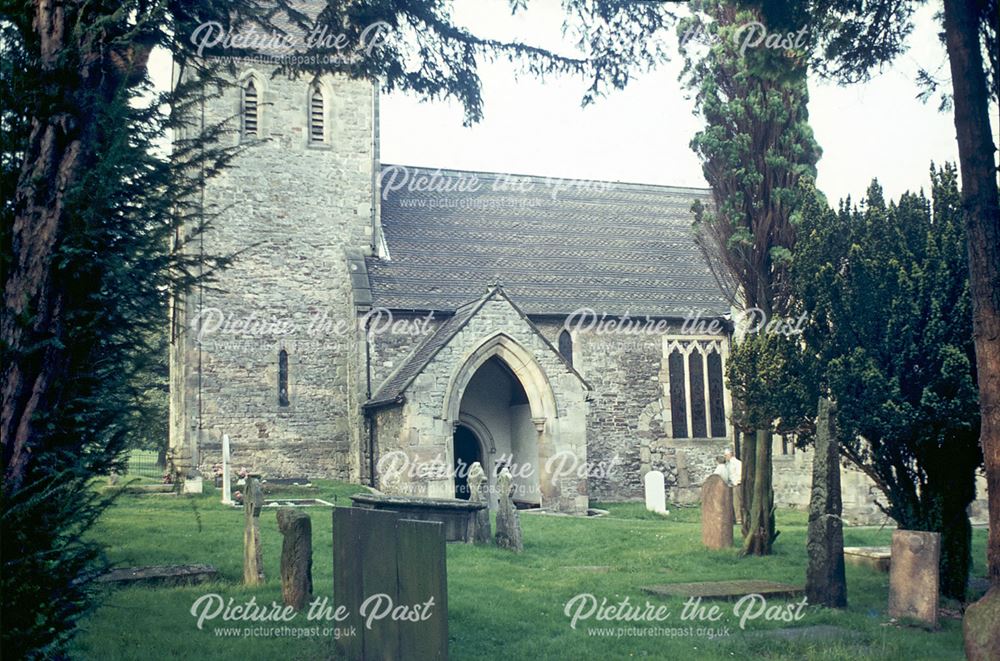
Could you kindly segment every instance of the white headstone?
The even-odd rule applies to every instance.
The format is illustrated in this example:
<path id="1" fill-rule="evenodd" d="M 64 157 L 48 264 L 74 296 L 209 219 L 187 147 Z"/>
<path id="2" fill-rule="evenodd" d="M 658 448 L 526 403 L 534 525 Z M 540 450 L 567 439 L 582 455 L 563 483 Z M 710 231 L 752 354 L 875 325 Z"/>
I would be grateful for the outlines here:
<path id="1" fill-rule="evenodd" d="M 222 499 L 221 503 L 229 505 L 233 503 L 231 488 L 230 449 L 230 444 L 228 435 L 224 433 L 222 441 Z"/>
<path id="2" fill-rule="evenodd" d="M 645 498 L 646 510 L 663 514 L 667 513 L 666 506 L 665 484 L 664 475 L 661 471 L 650 471 L 644 475 Z"/>

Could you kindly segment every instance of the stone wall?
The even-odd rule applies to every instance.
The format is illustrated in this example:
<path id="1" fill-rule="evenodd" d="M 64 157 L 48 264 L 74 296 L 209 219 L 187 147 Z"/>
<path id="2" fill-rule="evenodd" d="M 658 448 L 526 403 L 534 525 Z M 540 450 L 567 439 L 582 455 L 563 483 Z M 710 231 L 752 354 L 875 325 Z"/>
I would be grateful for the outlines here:
<path id="1" fill-rule="evenodd" d="M 376 232 L 372 181 L 377 165 L 374 144 L 375 95 L 371 84 L 335 76 L 324 80 L 326 143 L 311 144 L 308 135 L 308 81 L 271 77 L 269 72 L 244 69 L 239 74 L 240 86 L 252 76 L 259 95 L 259 143 L 249 146 L 226 170 L 204 184 L 206 209 L 219 214 L 203 241 L 188 248 L 209 255 L 237 255 L 234 263 L 176 305 L 172 339 L 171 444 L 180 463 L 207 468 L 220 460 L 221 434 L 230 435 L 234 463 L 275 476 L 299 475 L 357 480 L 360 475 L 362 425 L 358 399 L 364 383 L 345 249 L 369 252 Z M 206 126 L 240 113 L 241 88 L 234 85 L 204 107 Z M 288 406 L 281 406 L 278 395 L 278 355 L 283 349 L 288 355 Z M 225 137 L 234 145 L 242 139 L 235 129 Z"/>
<path id="2" fill-rule="evenodd" d="M 590 495 L 593 500 L 615 501 L 643 499 L 643 476 L 651 470 L 663 471 L 669 496 L 687 502 L 697 499 L 697 486 L 716 469 L 715 457 L 732 445 L 732 430 L 727 427 L 726 438 L 675 439 L 671 437 L 669 383 L 666 356 L 672 341 L 716 341 L 725 359 L 728 355 L 728 338 L 683 334 L 680 322 L 658 321 L 654 330 L 629 333 L 601 331 L 597 326 L 590 328 L 560 319 L 538 320 L 539 329 L 555 344 L 560 333 L 568 326 L 572 330 L 574 366 L 592 387 L 588 418 L 588 456 L 591 468 Z"/>
<path id="3" fill-rule="evenodd" d="M 775 446 L 773 481 L 776 507 L 807 510 L 811 493 L 812 459 L 814 453 L 810 450 L 795 450 L 794 454 L 781 454 L 780 441 Z M 886 504 L 886 498 L 868 476 L 852 466 L 841 463 L 841 485 L 843 505 L 843 516 L 845 523 L 852 525 L 887 525 L 894 528 L 895 523 L 878 508 L 876 501 Z M 969 509 L 970 518 L 974 524 L 984 524 L 988 521 L 986 483 L 984 476 L 977 478 L 977 500 L 972 503 Z"/>

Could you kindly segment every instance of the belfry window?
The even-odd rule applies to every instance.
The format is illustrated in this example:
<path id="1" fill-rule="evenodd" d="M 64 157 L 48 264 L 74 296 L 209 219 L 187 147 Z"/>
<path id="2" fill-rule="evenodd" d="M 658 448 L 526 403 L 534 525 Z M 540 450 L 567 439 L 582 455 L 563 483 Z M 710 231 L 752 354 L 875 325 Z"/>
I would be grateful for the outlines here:
<path id="1" fill-rule="evenodd" d="M 243 135 L 249 137 L 255 137 L 258 135 L 259 113 L 258 93 L 253 80 L 251 78 L 243 89 L 242 120 Z"/>
<path id="2" fill-rule="evenodd" d="M 289 374 L 288 353 L 283 349 L 279 351 L 278 362 L 278 405 L 284 407 L 289 406 L 289 397 L 288 378 Z"/>
<path id="3" fill-rule="evenodd" d="M 321 143 L 325 142 L 324 109 L 324 100 L 322 92 L 317 84 L 311 88 L 309 107 L 309 130 L 310 142 L 315 143 Z"/>
<path id="4" fill-rule="evenodd" d="M 563 329 L 558 338 L 558 351 L 568 363 L 571 367 L 573 364 L 573 343 L 572 338 L 569 332 Z"/>

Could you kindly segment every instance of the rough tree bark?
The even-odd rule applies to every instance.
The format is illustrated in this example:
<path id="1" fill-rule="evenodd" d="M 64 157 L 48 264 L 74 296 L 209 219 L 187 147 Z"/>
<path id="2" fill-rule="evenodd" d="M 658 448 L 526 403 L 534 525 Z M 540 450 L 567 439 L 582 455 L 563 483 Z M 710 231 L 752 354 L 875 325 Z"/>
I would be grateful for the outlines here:
<path id="1" fill-rule="evenodd" d="M 772 442 L 770 430 L 765 429 L 756 431 L 750 452 L 745 452 L 748 458 L 753 457 L 749 469 L 744 459 L 743 484 L 748 485 L 744 490 L 744 521 L 743 525 L 744 537 L 741 553 L 745 555 L 767 555 L 771 553 L 773 541 L 775 537 L 772 473 Z"/>
<path id="2" fill-rule="evenodd" d="M 35 416 L 56 403 L 50 400 L 51 384 L 56 383 L 66 366 L 66 355 L 60 344 L 49 340 L 60 337 L 62 298 L 54 286 L 51 266 L 64 224 L 67 191 L 78 179 L 83 161 L 81 137 L 83 130 L 81 118 L 64 111 L 33 117 L 30 138 L 14 198 L 16 211 L 11 234 L 11 261 L 4 287 L 4 314 L 0 323 L 0 341 L 6 349 L 2 381 L 2 412 L 0 416 L 0 433 L 2 437 L 3 493 L 7 495 L 17 490 L 23 482 L 36 433 Z M 40 63 L 44 72 L 55 73 L 62 66 L 60 59 L 71 31 L 67 25 L 64 6 L 56 3 L 40 2 L 35 5 L 34 26 L 40 46 Z M 91 67 L 100 59 L 93 58 Z"/>
<path id="3" fill-rule="evenodd" d="M 959 0 L 944 0 L 945 37 L 953 84 L 954 110 L 962 184 L 962 200 L 966 219 L 975 350 L 981 414 L 981 443 L 987 475 L 990 525 L 988 547 L 989 578 L 993 587 L 1000 586 L 1000 204 L 998 200 L 997 171 L 989 119 L 989 97 L 979 37 L 979 26 L 976 3 Z"/>

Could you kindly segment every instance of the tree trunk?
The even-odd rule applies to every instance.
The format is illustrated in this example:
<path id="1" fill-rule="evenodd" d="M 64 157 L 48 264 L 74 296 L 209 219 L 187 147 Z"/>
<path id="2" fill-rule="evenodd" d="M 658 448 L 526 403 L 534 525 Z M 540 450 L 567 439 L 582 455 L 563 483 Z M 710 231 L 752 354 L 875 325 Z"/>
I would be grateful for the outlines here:
<path id="1" fill-rule="evenodd" d="M 0 416 L 0 433 L 2 437 L 3 493 L 8 495 L 17 490 L 25 477 L 33 447 L 37 441 L 37 416 L 58 404 L 52 400 L 51 389 L 58 382 L 65 368 L 66 356 L 59 340 L 62 336 L 62 297 L 53 281 L 52 262 L 63 230 L 67 192 L 79 177 L 82 162 L 79 118 L 64 112 L 33 118 L 31 132 L 14 198 L 15 216 L 11 233 L 11 263 L 4 285 L 4 312 L 0 327 L 0 341 L 5 349 L 5 364 L 2 374 L 2 412 Z M 54 73 L 59 67 L 67 33 L 63 5 L 40 2 L 35 5 L 35 28 L 38 34 L 42 68 Z"/>
<path id="2" fill-rule="evenodd" d="M 772 542 L 776 536 L 775 531 L 771 461 L 772 450 L 771 433 L 768 429 L 757 430 L 753 443 L 754 448 L 753 455 L 752 482 L 748 490 L 751 502 L 748 507 L 749 525 L 744 518 L 745 534 L 741 554 L 746 555 L 769 555 L 772 550 Z"/>
<path id="3" fill-rule="evenodd" d="M 988 572 L 992 586 L 1000 586 L 1000 205 L 998 201 L 997 172 L 989 120 L 989 98 L 980 44 L 977 4 L 963 0 L 944 0 L 945 37 L 953 86 L 954 118 L 957 136 L 962 184 L 962 201 L 966 219 L 974 337 L 981 415 L 981 445 L 985 461 L 989 498 Z"/>

